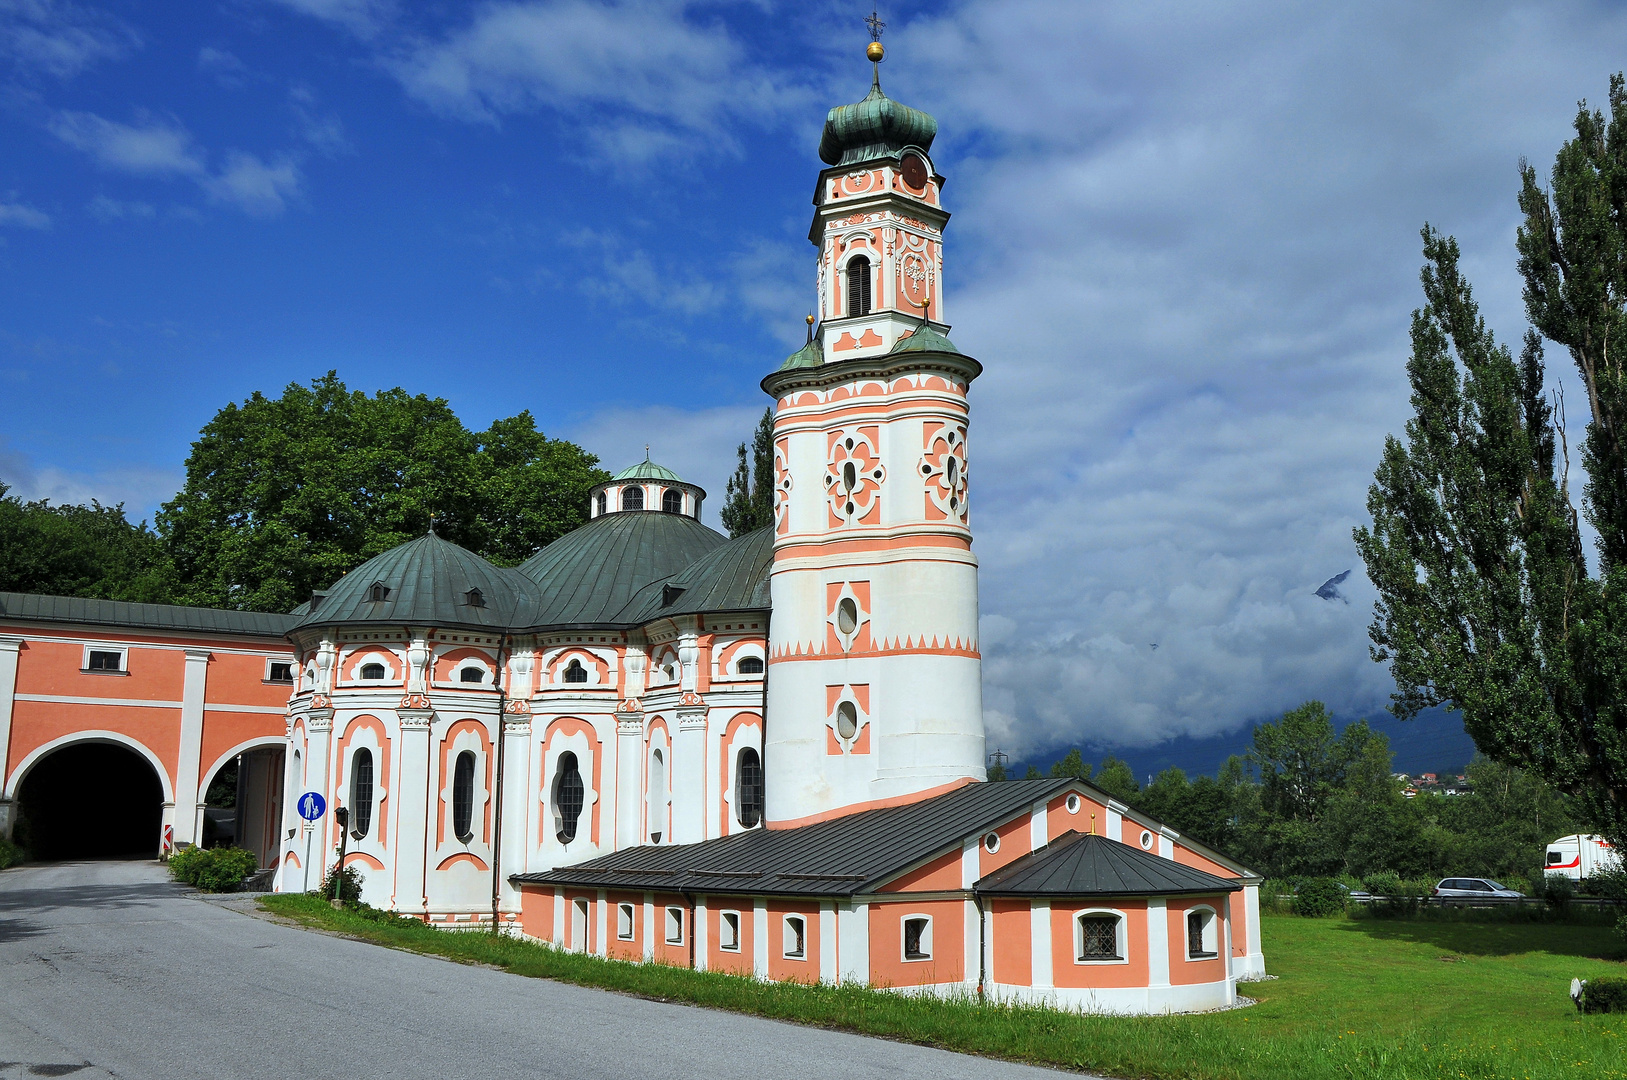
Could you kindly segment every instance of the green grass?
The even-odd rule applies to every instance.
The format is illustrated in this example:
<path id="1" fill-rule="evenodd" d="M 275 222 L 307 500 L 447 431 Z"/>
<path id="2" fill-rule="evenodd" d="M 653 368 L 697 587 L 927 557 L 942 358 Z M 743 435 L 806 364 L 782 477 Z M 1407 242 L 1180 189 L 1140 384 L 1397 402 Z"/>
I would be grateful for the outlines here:
<path id="1" fill-rule="evenodd" d="M 1242 987 L 1261 1003 L 1251 1008 L 1198 1016 L 1143 1018 L 1090 1017 L 1026 1007 L 983 1006 L 973 1001 L 941 1002 L 861 989 L 759 983 L 735 976 L 601 960 L 480 933 L 450 933 L 403 920 L 393 925 L 334 910 L 323 899 L 286 895 L 262 899 L 265 909 L 303 924 L 386 945 L 543 978 L 1017 1060 L 1126 1077 L 1214 1078 L 1518 1080 L 1563 1077 L 1627 1080 L 1627 1015 L 1581 1016 L 1567 999 L 1570 978 L 1624 973 L 1624 950 L 1608 928 L 1591 926 L 1263 916 L 1267 967 L 1280 978 Z"/>

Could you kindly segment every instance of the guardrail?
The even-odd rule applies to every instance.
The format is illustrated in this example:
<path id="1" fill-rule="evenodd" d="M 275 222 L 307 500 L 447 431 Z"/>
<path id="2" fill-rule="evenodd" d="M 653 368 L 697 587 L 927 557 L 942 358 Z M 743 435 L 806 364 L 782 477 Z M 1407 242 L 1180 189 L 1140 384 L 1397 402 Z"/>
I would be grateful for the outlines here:
<path id="1" fill-rule="evenodd" d="M 1535 897 L 1403 896 L 1394 897 L 1364 894 L 1351 894 L 1346 897 L 1347 902 L 1364 905 L 1382 902 L 1418 902 L 1421 906 L 1453 908 L 1546 907 L 1551 905 L 1547 899 Z M 1571 897 L 1564 901 L 1565 906 L 1602 908 L 1609 907 L 1627 907 L 1627 901 L 1596 897 Z M 1294 900 L 1293 894 L 1279 894 L 1278 900 L 1290 903 Z"/>

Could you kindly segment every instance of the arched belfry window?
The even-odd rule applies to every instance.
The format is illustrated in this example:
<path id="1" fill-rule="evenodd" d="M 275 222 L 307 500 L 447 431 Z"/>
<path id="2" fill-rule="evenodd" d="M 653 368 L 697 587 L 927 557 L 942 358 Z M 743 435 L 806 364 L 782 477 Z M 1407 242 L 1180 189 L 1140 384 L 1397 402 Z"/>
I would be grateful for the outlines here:
<path id="1" fill-rule="evenodd" d="M 459 841 L 466 844 L 473 840 L 472 823 L 476 758 L 472 751 L 465 750 L 458 755 L 455 763 L 453 785 L 453 831 Z"/>
<path id="2" fill-rule="evenodd" d="M 579 659 L 572 659 L 564 670 L 563 679 L 564 683 L 586 683 L 588 679 L 588 673 Z"/>
<path id="3" fill-rule="evenodd" d="M 872 309 L 872 280 L 870 259 L 860 254 L 847 264 L 847 314 L 852 316 L 868 314 Z"/>
<path id="4" fill-rule="evenodd" d="M 738 822 L 744 827 L 752 828 L 759 824 L 762 816 L 764 797 L 764 775 L 759 752 L 753 746 L 741 748 L 738 754 L 736 768 L 736 787 L 734 803 Z"/>
<path id="5" fill-rule="evenodd" d="M 552 797 L 556 824 L 556 835 L 560 843 L 567 844 L 575 840 L 579 820 L 584 804 L 585 791 L 576 755 L 571 752 L 564 752 L 558 759 Z"/>
<path id="6" fill-rule="evenodd" d="M 683 500 L 681 492 L 673 489 L 666 489 L 662 496 L 662 511 L 668 513 L 681 513 Z"/>
<path id="7" fill-rule="evenodd" d="M 642 487 L 631 485 L 622 489 L 621 496 L 621 510 L 626 511 L 644 510 L 644 493 Z"/>
<path id="8" fill-rule="evenodd" d="M 374 805 L 374 763 L 372 751 L 366 747 L 355 750 L 352 760 L 349 797 L 352 835 L 355 839 L 363 839 L 369 834 Z"/>

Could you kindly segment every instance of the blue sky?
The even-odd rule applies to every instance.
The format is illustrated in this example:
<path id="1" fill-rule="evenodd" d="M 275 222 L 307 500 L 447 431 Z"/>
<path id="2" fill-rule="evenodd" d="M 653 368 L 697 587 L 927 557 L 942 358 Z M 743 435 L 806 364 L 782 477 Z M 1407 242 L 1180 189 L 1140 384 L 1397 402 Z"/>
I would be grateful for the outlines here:
<path id="1" fill-rule="evenodd" d="M 1518 158 L 1549 164 L 1582 97 L 1600 103 L 1627 41 L 1620 4 L 1205 4 L 1008 2 L 889 6 L 885 89 L 940 120 L 935 162 L 948 179 L 948 315 L 956 342 L 987 365 L 973 395 L 973 523 L 982 570 L 986 713 L 992 741 L 1024 757 L 1076 740 L 1129 750 L 1224 735 L 1317 696 L 1346 716 L 1382 708 L 1391 686 L 1365 651 L 1370 593 L 1350 540 L 1384 436 L 1405 421 L 1406 320 L 1418 301 L 1419 227 L 1427 220 L 1458 236 L 1491 325 L 1512 342 L 1523 328 L 1513 250 Z M 755 383 L 800 340 L 814 285 L 807 229 L 823 112 L 865 93 L 863 6 L 843 3 L 603 3 L 579 0 L 407 4 L 380 0 L 219 0 L 210 4 L 0 0 L 0 441 L 0 478 L 28 497 L 123 502 L 141 517 L 176 490 L 190 438 L 223 403 L 337 369 L 350 386 L 444 395 L 472 427 L 528 407 L 547 432 L 580 440 L 613 467 L 653 452 L 719 497 L 735 445 L 766 403 Z M 1587 420 L 1565 355 L 1549 353 L 1576 428 Z M 1348 606 L 1315 598 L 1317 584 L 1352 566 Z"/>

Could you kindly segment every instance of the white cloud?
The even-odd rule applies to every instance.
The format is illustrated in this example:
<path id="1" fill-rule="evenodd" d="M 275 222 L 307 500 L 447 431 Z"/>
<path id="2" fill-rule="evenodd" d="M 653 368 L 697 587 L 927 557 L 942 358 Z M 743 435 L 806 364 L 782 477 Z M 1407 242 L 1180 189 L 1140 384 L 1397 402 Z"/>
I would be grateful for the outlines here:
<path id="1" fill-rule="evenodd" d="M 289 101 L 296 118 L 296 131 L 300 138 L 316 150 L 330 156 L 353 152 L 340 118 L 335 114 L 321 109 L 316 93 L 309 86 L 297 85 L 290 90 Z"/>
<path id="2" fill-rule="evenodd" d="M 149 118 L 136 125 L 122 124 L 88 112 L 61 112 L 52 120 L 51 129 L 64 143 L 84 152 L 104 168 L 141 176 L 167 178 L 182 177 L 192 180 L 214 201 L 231 204 L 252 215 L 263 216 L 278 213 L 300 192 L 301 176 L 296 160 L 284 154 L 268 161 L 248 152 L 229 150 L 218 170 L 210 167 L 205 153 L 178 122 Z"/>
<path id="3" fill-rule="evenodd" d="M 121 58 L 141 45 L 141 39 L 132 28 L 106 12 L 59 0 L 0 0 L 0 56 L 10 60 L 21 70 L 42 72 L 61 78 L 68 78 L 101 60 Z"/>
<path id="4" fill-rule="evenodd" d="M 38 230 L 50 229 L 52 218 L 46 213 L 21 203 L 0 201 L 0 226 L 13 226 Z"/>
<path id="5" fill-rule="evenodd" d="M 586 0 L 550 0 L 546 2 L 506 2 L 481 5 L 467 25 L 440 38 L 418 42 L 386 63 L 411 95 L 442 114 L 491 123 L 504 114 L 556 108 L 576 118 L 592 146 L 603 156 L 634 163 L 698 148 L 732 148 L 729 125 L 741 120 L 763 126 L 776 123 L 789 105 L 809 102 L 805 92 L 749 60 L 749 50 L 734 39 L 720 21 L 690 21 L 683 3 L 593 3 Z"/>
<path id="6" fill-rule="evenodd" d="M 251 73 L 242 60 L 228 50 L 205 45 L 200 49 L 197 60 L 198 69 L 214 78 L 223 86 L 234 89 L 244 86 L 247 82 Z"/>
<path id="7" fill-rule="evenodd" d="M 87 206 L 88 213 L 102 221 L 137 219 L 150 219 L 156 217 L 156 210 L 153 205 L 139 201 L 126 201 L 116 200 L 104 195 L 97 195 Z"/>
<path id="8" fill-rule="evenodd" d="M 49 500 L 56 504 L 88 504 L 95 500 L 106 506 L 125 504 L 127 517 L 135 521 L 150 517 L 155 508 L 175 494 L 184 478 L 181 474 L 168 470 L 136 466 L 91 473 L 37 465 L 27 453 L 8 449 L 0 443 L 0 482 L 9 487 L 8 496 L 28 501 Z"/>
<path id="9" fill-rule="evenodd" d="M 390 0 L 268 0 L 299 13 L 337 24 L 364 38 L 372 37 L 390 20 L 396 5 Z"/>

